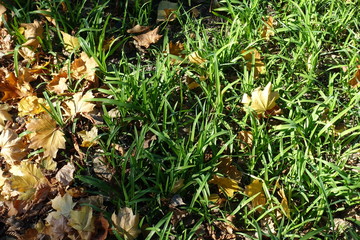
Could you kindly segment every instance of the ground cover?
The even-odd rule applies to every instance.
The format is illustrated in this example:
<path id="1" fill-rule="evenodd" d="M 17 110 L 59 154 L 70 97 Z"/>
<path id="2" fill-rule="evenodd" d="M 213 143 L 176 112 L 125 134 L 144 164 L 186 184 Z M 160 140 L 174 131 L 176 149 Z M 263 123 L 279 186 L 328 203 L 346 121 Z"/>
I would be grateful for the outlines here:
<path id="1" fill-rule="evenodd" d="M 315 0 L 311 1 L 244 1 L 230 0 L 212 1 L 190 0 L 177 2 L 136 0 L 120 1 L 88 0 L 45 0 L 29 1 L 0 1 L 0 225 L 0 239 L 358 239 L 360 228 L 359 206 L 360 200 L 359 154 L 360 150 L 359 100 L 360 64 L 360 18 L 357 8 L 358 1 Z"/>

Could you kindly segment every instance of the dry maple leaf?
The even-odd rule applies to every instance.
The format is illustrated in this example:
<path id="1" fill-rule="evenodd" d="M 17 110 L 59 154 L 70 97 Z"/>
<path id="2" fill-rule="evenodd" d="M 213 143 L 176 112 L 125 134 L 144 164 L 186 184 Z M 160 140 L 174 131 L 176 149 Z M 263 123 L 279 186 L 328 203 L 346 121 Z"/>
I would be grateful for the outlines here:
<path id="1" fill-rule="evenodd" d="M 188 55 L 189 62 L 194 64 L 201 65 L 205 62 L 206 62 L 206 60 L 200 56 L 198 52 L 193 52 Z"/>
<path id="2" fill-rule="evenodd" d="M 7 112 L 12 108 L 7 104 L 0 104 L 0 132 L 4 129 L 5 123 L 5 121 L 11 121 L 12 119 L 11 115 Z"/>
<path id="3" fill-rule="evenodd" d="M 252 181 L 252 183 L 246 186 L 245 189 L 244 193 L 249 197 L 253 197 L 253 196 L 257 195 L 252 201 L 252 207 L 257 209 L 258 212 L 262 212 L 263 209 L 263 205 L 264 207 L 266 203 L 266 199 L 264 191 L 262 185 L 262 181 L 256 179 Z M 260 208 L 256 208 L 259 206 L 261 206 Z"/>
<path id="4" fill-rule="evenodd" d="M 255 49 L 250 49 L 246 50 L 242 50 L 241 53 L 246 61 L 247 61 L 246 66 L 248 71 L 251 71 L 252 67 L 254 67 L 254 78 L 258 78 L 260 74 L 265 74 L 266 70 L 265 65 L 261 60 L 261 57 L 259 52 Z M 253 63 L 253 59 L 254 57 L 254 61 Z"/>
<path id="5" fill-rule="evenodd" d="M 34 197 L 38 189 L 42 188 L 42 185 L 49 185 L 48 181 L 43 174 L 37 164 L 33 164 L 29 162 L 22 161 L 20 165 L 13 165 L 10 170 L 13 176 L 9 179 L 12 189 L 16 190 L 19 194 L 18 200 L 28 200 Z"/>
<path id="6" fill-rule="evenodd" d="M 61 33 L 63 37 L 64 45 L 65 49 L 67 52 L 71 52 L 80 48 L 80 44 L 78 38 L 76 37 L 74 37 L 69 34 L 62 31 L 61 32 Z"/>
<path id="7" fill-rule="evenodd" d="M 13 41 L 12 37 L 8 32 L 6 28 L 0 28 L 0 58 L 4 56 L 5 55 L 10 54 L 8 55 L 12 54 L 11 52 L 13 49 Z M 1 18 L 0 20 L 1 22 Z"/>
<path id="8" fill-rule="evenodd" d="M 111 219 L 113 222 L 115 229 L 127 240 L 133 240 L 137 238 L 137 237 L 141 232 L 142 231 L 138 228 L 139 220 L 139 215 L 137 214 L 134 215 L 132 209 L 130 208 L 125 207 L 125 208 L 120 208 L 118 213 L 116 216 L 115 211 L 112 215 Z"/>
<path id="9" fill-rule="evenodd" d="M 149 30 L 150 28 L 150 26 L 143 26 L 136 24 L 138 25 L 136 25 L 132 28 L 127 30 L 127 33 L 133 34 L 145 32 Z"/>
<path id="10" fill-rule="evenodd" d="M 242 175 L 235 165 L 232 165 L 232 158 L 228 157 L 224 157 L 219 159 L 220 164 L 218 165 L 217 166 L 217 171 L 221 173 L 228 176 L 230 178 L 234 180 L 239 182 L 241 179 Z"/>
<path id="11" fill-rule="evenodd" d="M 71 210 L 70 215 L 70 217 L 68 221 L 68 225 L 77 230 L 82 239 L 86 239 L 91 240 L 90 238 L 93 231 L 94 232 L 95 231 L 95 227 L 94 222 L 95 220 L 93 216 L 93 211 L 91 207 L 87 206 L 83 206 L 78 210 Z"/>
<path id="12" fill-rule="evenodd" d="M 278 192 L 278 193 L 280 196 L 282 200 L 281 203 L 281 205 L 286 217 L 290 219 L 290 211 L 287 198 L 286 197 L 285 193 L 283 188 L 280 188 Z"/>
<path id="13" fill-rule="evenodd" d="M 44 109 L 49 109 L 49 108 L 45 100 L 46 99 L 35 97 L 37 96 L 28 96 L 26 97 L 21 99 L 18 104 L 18 111 L 19 111 L 18 115 L 22 117 L 25 116 L 29 115 L 31 116 L 47 111 Z"/>
<path id="14" fill-rule="evenodd" d="M 88 113 L 92 112 L 95 106 L 96 105 L 86 101 L 94 97 L 91 91 L 88 91 L 85 95 L 81 95 L 84 93 L 80 92 L 76 93 L 73 95 L 73 99 L 65 102 L 65 103 L 69 109 L 68 115 L 75 117 L 78 113 Z"/>
<path id="15" fill-rule="evenodd" d="M 240 131 L 238 134 L 238 139 L 240 140 L 240 144 L 239 144 L 241 149 L 247 149 L 247 150 L 252 148 L 253 142 L 253 136 L 251 131 Z"/>
<path id="16" fill-rule="evenodd" d="M 70 238 L 66 238 L 69 232 L 71 232 L 72 228 L 69 226 L 68 225 L 68 220 L 64 216 L 60 216 L 58 219 L 54 218 L 47 219 L 47 224 L 42 231 L 42 233 L 47 235 L 52 239 L 62 240 L 63 239 L 68 239 Z"/>
<path id="17" fill-rule="evenodd" d="M 0 69 L 0 92 L 3 92 L 3 96 L 1 100 L 1 101 L 5 101 L 24 97 L 34 95 L 33 90 L 30 84 L 28 83 L 33 79 L 31 75 L 28 70 L 29 69 L 20 69 L 19 71 L 19 75 L 17 78 L 13 72 L 11 72 L 7 74 L 7 70 L 5 69 Z"/>
<path id="18" fill-rule="evenodd" d="M 91 82 L 96 83 L 97 78 L 96 73 L 96 69 L 98 65 L 93 57 L 89 58 L 89 56 L 84 52 L 80 53 L 80 58 L 75 59 L 72 63 L 70 68 L 71 72 L 71 77 L 75 79 L 80 80 L 85 79 Z M 67 71 L 66 67 L 62 70 L 67 73 Z"/>
<path id="19" fill-rule="evenodd" d="M 64 196 L 61 196 L 60 194 L 53 199 L 51 201 L 53 209 L 57 210 L 56 211 L 49 213 L 49 214 L 46 219 L 47 222 L 50 222 L 52 218 L 59 219 L 61 215 L 62 216 L 65 216 L 63 217 L 68 218 L 70 217 L 70 213 L 75 205 L 77 204 L 75 202 L 74 204 L 72 197 L 67 193 L 65 193 Z"/>
<path id="20" fill-rule="evenodd" d="M 137 36 L 133 36 L 134 40 L 135 39 L 139 46 L 146 47 L 144 48 L 149 48 L 151 44 L 158 42 L 161 38 L 163 36 L 158 34 L 159 28 L 160 27 L 158 27 L 153 30 L 142 34 Z"/>
<path id="21" fill-rule="evenodd" d="M 240 190 L 240 188 L 237 182 L 233 179 L 225 177 L 214 175 L 212 179 L 208 182 L 210 183 L 218 185 L 221 191 L 226 194 L 229 198 L 232 198 L 236 192 Z"/>
<path id="22" fill-rule="evenodd" d="M 271 36 L 274 36 L 275 32 L 274 34 L 273 21 L 273 17 L 271 16 L 269 16 L 267 20 L 268 21 L 264 21 L 264 25 L 262 29 L 261 37 L 265 39 L 265 40 L 269 40 Z"/>
<path id="23" fill-rule="evenodd" d="M 48 83 L 47 87 L 49 91 L 53 92 L 59 95 L 64 94 L 67 90 L 68 92 L 68 86 L 66 83 L 68 79 L 68 75 L 65 71 L 61 71 L 56 75 L 54 76 L 52 80 Z"/>
<path id="24" fill-rule="evenodd" d="M 348 82 L 351 87 L 355 88 L 359 86 L 360 84 L 360 65 L 358 65 L 357 68 L 357 70 L 353 78 Z"/>
<path id="25" fill-rule="evenodd" d="M 57 172 L 55 177 L 57 181 L 63 185 L 64 186 L 68 186 L 73 180 L 73 175 L 75 170 L 75 166 L 71 163 L 69 162 L 64 166 Z"/>
<path id="26" fill-rule="evenodd" d="M 26 40 L 28 40 L 22 45 L 25 46 L 29 46 L 34 48 L 38 48 L 40 44 L 38 38 L 43 38 L 43 32 L 44 30 L 40 21 L 34 20 L 34 22 L 32 23 L 24 23 L 20 24 L 20 26 L 25 28 L 24 35 Z"/>
<path id="27" fill-rule="evenodd" d="M 78 132 L 78 134 L 83 140 L 80 146 L 83 147 L 90 147 L 99 143 L 96 140 L 96 139 L 98 135 L 98 130 L 95 126 L 89 131 L 85 131 L 85 130 Z"/>
<path id="28" fill-rule="evenodd" d="M 277 92 L 273 92 L 272 90 L 272 86 L 271 82 L 269 82 L 262 92 L 260 87 L 255 89 L 252 93 L 251 98 L 246 94 L 244 94 L 242 101 L 243 104 L 247 106 L 251 105 L 250 106 L 256 113 L 260 115 L 275 108 L 277 106 L 275 101 L 279 98 L 279 93 Z"/>
<path id="29" fill-rule="evenodd" d="M 65 149 L 65 142 L 64 133 L 57 128 L 56 123 L 49 114 L 44 113 L 39 116 L 39 118 L 32 119 L 26 126 L 27 130 L 33 132 L 30 137 L 30 143 L 29 147 L 33 149 L 44 148 L 44 157 L 50 157 L 55 158 L 57 153 L 58 149 Z"/>
<path id="30" fill-rule="evenodd" d="M 26 145 L 22 139 L 20 139 L 15 131 L 10 129 L 5 129 L 1 132 L 0 139 L 0 146 L 1 150 L 0 155 L 4 157 L 5 161 L 11 164 L 11 163 L 19 161 L 24 158 L 27 154 L 26 149 Z"/>

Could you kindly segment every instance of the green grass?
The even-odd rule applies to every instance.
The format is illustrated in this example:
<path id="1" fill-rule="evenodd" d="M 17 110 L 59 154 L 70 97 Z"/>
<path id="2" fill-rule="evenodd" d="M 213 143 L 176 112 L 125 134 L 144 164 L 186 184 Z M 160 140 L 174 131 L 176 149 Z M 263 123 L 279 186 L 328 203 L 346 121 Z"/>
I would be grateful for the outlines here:
<path id="1" fill-rule="evenodd" d="M 94 58 L 99 65 L 98 75 L 101 83 L 95 91 L 100 96 L 93 100 L 103 113 L 103 124 L 96 126 L 100 129 L 99 146 L 86 149 L 85 164 L 79 162 L 76 184 L 85 186 L 90 193 L 104 196 L 107 208 L 102 211 L 109 221 L 113 210 L 127 206 L 140 214 L 140 223 L 143 233 L 139 239 L 201 239 L 201 231 L 211 228 L 220 233 L 215 221 L 225 222 L 228 215 L 234 215 L 235 233 L 239 239 L 246 236 L 250 239 L 356 239 L 359 233 L 360 223 L 345 213 L 360 204 L 360 179 L 358 162 L 360 147 L 360 94 L 358 88 L 353 88 L 347 83 L 353 76 L 360 59 L 360 18 L 357 7 L 358 1 L 317 0 L 311 1 L 247 1 L 219 0 L 220 8 L 207 17 L 192 18 L 187 1 L 177 12 L 177 21 L 158 23 L 164 38 L 142 53 L 136 50 L 128 51 L 133 39 L 125 32 L 135 24 L 155 25 L 156 13 L 155 4 L 150 1 L 120 1 L 120 15 L 113 17 L 110 9 L 111 1 L 63 1 L 69 9 L 62 15 L 60 1 L 29 1 L 8 6 L 15 14 L 13 20 L 7 26 L 15 36 L 19 25 L 39 17 L 39 9 L 51 9 L 52 17 L 58 21 L 58 27 L 46 23 L 43 51 L 57 56 L 62 48 L 60 31 L 75 32 L 80 39 L 81 49 Z M 264 87 L 270 81 L 275 89 L 281 96 L 277 102 L 282 111 L 280 115 L 268 118 L 258 118 L 241 104 L 243 94 L 250 94 L 257 87 Z M 215 173 L 216 166 L 222 157 L 231 157 L 233 164 L 243 175 L 238 183 L 241 189 L 233 198 L 228 198 L 214 185 L 208 183 Z M 172 57 L 165 53 L 170 40 L 183 42 L 186 55 L 196 51 L 207 61 L 203 65 L 189 64 L 171 64 Z M 252 209 L 249 197 L 244 194 L 244 189 L 255 178 L 262 179 L 267 202 L 263 212 Z M 259 51 L 266 66 L 266 73 L 255 78 L 253 69 L 249 72 L 240 51 L 254 47 Z M 96 149 L 101 149 L 104 157 L 116 174 L 108 182 L 92 174 L 92 156 Z M 173 222 L 175 212 L 168 204 L 176 193 L 181 196 L 186 205 L 177 208 L 188 213 L 174 227 Z M 260 37 L 265 18 L 270 15 L 276 20 L 275 33 L 268 42 Z M 237 134 L 241 130 L 251 131 L 254 138 L 251 149 L 242 149 Z M 290 218 L 276 215 L 283 212 L 276 182 L 282 186 L 289 203 Z M 71 128 L 76 132 L 76 124 L 70 125 L 63 122 L 60 106 L 54 103 L 53 116 L 66 132 Z M 223 206 L 214 205 L 208 200 L 211 193 L 218 193 L 227 200 Z M 337 218 L 347 219 L 352 225 L 343 232 L 337 230 Z M 200 85 L 198 89 L 190 90 L 184 80 L 191 74 Z M 54 71 L 69 63 L 77 53 L 73 52 L 57 66 L 53 66 Z M 108 50 L 103 50 L 103 42 L 113 36 L 117 39 Z M 44 93 L 48 102 L 59 102 L 62 98 Z M 185 185 L 174 193 L 172 189 L 181 178 Z M 115 107 L 119 112 L 119 117 L 111 117 L 108 112 Z M 123 156 L 115 149 L 114 143 L 125 149 Z M 335 134 L 335 128 L 342 126 L 345 130 Z M 207 75 L 207 80 L 200 81 L 201 75 Z M 24 39 L 16 38 L 17 44 L 23 43 Z M 341 68 L 345 66 L 349 68 L 345 73 Z M 50 35 L 60 41 L 56 43 Z M 74 86 L 74 92 L 81 90 Z"/>

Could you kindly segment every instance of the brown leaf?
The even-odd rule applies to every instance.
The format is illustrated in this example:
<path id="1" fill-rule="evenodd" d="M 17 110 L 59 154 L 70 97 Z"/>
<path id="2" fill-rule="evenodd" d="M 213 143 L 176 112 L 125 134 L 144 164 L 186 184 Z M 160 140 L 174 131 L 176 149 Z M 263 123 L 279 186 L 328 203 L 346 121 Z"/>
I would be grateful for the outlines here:
<path id="1" fill-rule="evenodd" d="M 47 219 L 48 223 L 43 231 L 44 234 L 49 235 L 51 239 L 57 239 L 61 240 L 64 239 L 71 230 L 71 229 L 68 225 L 68 219 L 63 216 L 59 216 L 59 218 L 50 218 L 48 221 Z"/>
<path id="2" fill-rule="evenodd" d="M 158 6 L 157 13 L 157 22 L 164 21 L 171 21 L 175 20 L 176 16 L 174 14 L 170 14 L 173 12 L 177 10 L 178 8 L 178 4 L 167 1 L 161 1 Z"/>
<path id="3" fill-rule="evenodd" d="M 38 37 L 42 39 L 43 37 L 43 32 L 44 30 L 40 21 L 34 20 L 34 22 L 32 23 L 24 23 L 20 24 L 20 26 L 25 28 L 24 35 L 27 42 L 24 43 L 23 46 L 28 46 L 36 48 L 38 48 L 40 44 Z"/>
<path id="4" fill-rule="evenodd" d="M 57 75 L 54 76 L 52 80 L 48 83 L 47 88 L 51 91 L 59 95 L 64 94 L 67 90 L 68 92 L 68 86 L 66 82 L 67 82 L 68 78 L 68 74 L 64 71 L 60 71 Z"/>
<path id="5" fill-rule="evenodd" d="M 91 234 L 95 231 L 95 227 L 94 223 L 95 219 L 93 215 L 93 211 L 91 207 L 87 206 L 81 206 L 80 210 L 71 210 L 70 215 L 70 217 L 67 224 L 77 230 L 82 239 L 86 239 L 90 240 Z"/>
<path id="6" fill-rule="evenodd" d="M 49 109 L 49 107 L 46 102 L 45 99 L 36 97 L 37 96 L 28 96 L 23 98 L 22 98 L 18 104 L 18 111 L 19 111 L 18 115 L 22 117 L 25 116 L 33 116 L 46 111 L 45 109 Z"/>
<path id="7" fill-rule="evenodd" d="M 239 144 L 241 149 L 246 149 L 248 150 L 252 148 L 253 142 L 253 136 L 251 131 L 240 131 L 238 134 L 238 139 L 240 140 L 240 144 Z"/>
<path id="8" fill-rule="evenodd" d="M 4 129 L 5 125 L 5 121 L 10 121 L 12 120 L 12 116 L 7 112 L 12 108 L 7 104 L 6 103 L 4 104 L 0 104 L 0 131 L 2 131 Z"/>
<path id="9" fill-rule="evenodd" d="M 82 95 L 84 93 L 80 92 L 76 93 L 73 95 L 73 99 L 65 102 L 70 111 L 67 112 L 67 114 L 73 117 L 74 117 L 79 113 L 88 113 L 92 112 L 95 106 L 96 105 L 86 101 L 94 97 L 91 91 L 88 91 L 86 94 Z"/>
<path id="10" fill-rule="evenodd" d="M 267 20 L 265 21 L 263 18 L 264 22 L 264 25 L 262 29 L 261 37 L 266 40 L 269 40 L 272 35 L 273 37 L 275 33 L 274 32 L 274 28 L 273 23 L 274 21 L 272 16 L 269 16 Z"/>
<path id="11" fill-rule="evenodd" d="M 137 41 L 138 45 L 147 48 L 149 48 L 151 44 L 158 42 L 161 38 L 163 36 L 158 34 L 159 28 L 160 27 L 158 27 L 153 30 L 143 34 L 137 36 L 133 36 L 133 38 Z"/>
<path id="12" fill-rule="evenodd" d="M 109 227 L 109 223 L 104 217 L 100 215 L 101 216 L 96 217 L 95 220 L 94 225 L 95 223 L 95 230 L 93 234 L 91 236 L 91 240 L 103 240 L 107 239 L 108 231 Z"/>
<path id="13" fill-rule="evenodd" d="M 57 181 L 63 185 L 64 186 L 68 186 L 73 180 L 73 174 L 75 170 L 75 169 L 74 165 L 69 162 L 64 166 L 57 172 L 55 177 Z"/>
<path id="14" fill-rule="evenodd" d="M 6 9 L 4 5 L 0 4 L 0 27 L 4 26 L 3 25 L 2 19 L 4 18 L 5 22 L 7 19 L 7 15 L 5 13 L 7 9 Z"/>
<path id="15" fill-rule="evenodd" d="M 246 186 L 245 189 L 244 193 L 249 197 L 251 197 L 257 195 L 252 201 L 252 207 L 257 209 L 258 212 L 262 212 L 264 207 L 266 203 L 266 199 L 264 191 L 262 185 L 262 181 L 258 180 L 259 179 L 254 179 L 252 183 Z M 258 206 L 262 206 L 260 207 L 258 209 Z"/>
<path id="16" fill-rule="evenodd" d="M 71 71 L 71 77 L 75 79 L 80 80 L 85 79 L 93 83 L 96 83 L 97 79 L 96 73 L 96 69 L 98 65 L 93 57 L 88 58 L 90 57 L 84 52 L 80 53 L 80 58 L 75 59 L 71 65 L 70 69 Z M 67 73 L 67 71 L 66 67 L 62 70 Z"/>
<path id="17" fill-rule="evenodd" d="M 33 95 L 33 90 L 29 82 L 24 81 L 24 79 L 31 79 L 31 75 L 30 77 L 27 72 L 20 71 L 19 73 L 19 77 L 16 77 L 14 73 L 10 72 L 6 77 L 7 71 L 4 69 L 0 69 L 0 92 L 3 92 L 3 96 L 1 100 L 3 102 L 14 99 L 21 98 L 28 96 Z"/>
<path id="18" fill-rule="evenodd" d="M 1 133 L 0 138 L 0 146 L 1 150 L 0 155 L 3 156 L 5 161 L 11 164 L 14 162 L 17 162 L 23 159 L 27 154 L 27 148 L 25 143 L 22 139 L 18 138 L 18 136 L 14 130 L 8 129 L 5 128 Z"/>
<path id="19" fill-rule="evenodd" d="M 44 157 L 50 157 L 55 158 L 59 149 L 65 149 L 65 142 L 64 133 L 57 128 L 56 123 L 49 114 L 45 113 L 39 116 L 39 118 L 35 118 L 30 121 L 26 126 L 27 130 L 33 132 L 30 137 L 30 143 L 29 147 L 33 149 L 44 148 Z"/>
<path id="20" fill-rule="evenodd" d="M 144 26 L 136 25 L 132 28 L 127 30 L 127 33 L 133 34 L 146 32 L 147 31 L 150 29 L 150 26 Z"/>
<path id="21" fill-rule="evenodd" d="M 113 221 L 115 229 L 126 239 L 129 240 L 133 240 L 137 238 L 137 237 L 141 232 L 142 231 L 138 228 L 139 220 L 139 215 L 137 214 L 134 215 L 132 209 L 130 208 L 124 207 L 126 208 L 120 208 L 118 213 L 116 216 L 115 211 L 112 215 L 111 220 Z"/>
<path id="22" fill-rule="evenodd" d="M 359 86 L 360 86 L 360 65 L 358 65 L 357 68 L 357 70 L 353 78 L 348 82 L 351 87 L 355 88 Z"/>
<path id="23" fill-rule="evenodd" d="M 13 49 L 13 41 L 12 37 L 8 32 L 6 28 L 0 28 L 0 56 L 1 56 L 5 55 L 10 54 Z M 0 25 L 1 23 L 1 18 L 0 20 Z"/>
<path id="24" fill-rule="evenodd" d="M 252 48 L 253 49 L 243 50 L 242 49 L 241 53 L 246 61 L 247 61 L 246 66 L 248 71 L 252 71 L 251 70 L 254 66 L 254 78 L 258 78 L 260 74 L 265 74 L 266 72 L 265 64 L 261 61 L 261 57 L 259 52 L 256 49 Z M 253 63 L 253 59 L 254 57 L 254 61 Z"/>
<path id="25" fill-rule="evenodd" d="M 229 157 L 224 157 L 219 159 L 220 164 L 217 166 L 217 170 L 221 173 L 238 182 L 241 180 L 242 175 L 235 165 L 232 165 L 232 159 Z"/>

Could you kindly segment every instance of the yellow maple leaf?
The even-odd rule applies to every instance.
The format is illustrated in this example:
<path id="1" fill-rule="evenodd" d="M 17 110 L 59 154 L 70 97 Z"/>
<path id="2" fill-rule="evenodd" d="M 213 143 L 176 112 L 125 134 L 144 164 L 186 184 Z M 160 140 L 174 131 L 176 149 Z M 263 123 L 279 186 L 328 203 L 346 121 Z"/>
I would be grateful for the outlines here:
<path id="1" fill-rule="evenodd" d="M 246 66 L 248 71 L 252 71 L 251 70 L 254 66 L 254 78 L 258 78 L 260 74 L 265 74 L 266 72 L 265 64 L 261 61 L 261 57 L 259 52 L 256 49 L 252 48 L 253 49 L 243 50 L 242 49 L 241 53 L 246 61 Z"/>
<path id="2" fill-rule="evenodd" d="M 7 104 L 0 104 L 0 131 L 2 131 L 3 130 L 5 125 L 5 121 L 11 121 L 12 119 L 11 115 L 7 112 L 11 109 L 9 105 Z"/>
<path id="3" fill-rule="evenodd" d="M 12 163 L 18 161 L 19 161 L 27 155 L 26 149 L 26 145 L 22 139 L 20 139 L 15 131 L 10 129 L 5 129 L 1 132 L 0 139 L 0 149 L 1 147 L 0 155 L 4 157 L 5 161 Z"/>
<path id="4" fill-rule="evenodd" d="M 47 104 L 45 100 L 46 99 L 35 97 L 37 96 L 28 96 L 21 99 L 18 104 L 18 111 L 19 111 L 18 115 L 21 116 L 26 116 L 28 115 L 32 116 L 40 113 L 45 111 L 44 107 L 47 108 L 48 108 Z"/>
<path id="5" fill-rule="evenodd" d="M 71 210 L 70 213 L 70 219 L 69 217 L 68 225 L 72 227 L 77 230 L 82 239 L 88 239 L 91 235 L 91 233 L 95 231 L 93 212 L 92 208 L 88 206 L 83 206 L 78 210 Z"/>
<path id="6" fill-rule="evenodd" d="M 118 213 L 116 216 L 115 211 L 112 215 L 111 220 L 113 221 L 116 232 L 117 231 L 127 240 L 132 240 L 137 238 L 137 237 L 141 232 L 142 231 L 138 228 L 139 220 L 139 215 L 137 214 L 134 215 L 132 209 L 127 207 L 119 209 Z"/>
<path id="7" fill-rule="evenodd" d="M 69 109 L 70 110 L 66 113 L 71 116 L 75 116 L 79 113 L 88 113 L 92 112 L 95 106 L 96 105 L 86 101 L 94 97 L 91 91 L 88 91 L 86 94 L 82 95 L 84 93 L 80 92 L 76 93 L 73 95 L 73 99 L 65 102 L 66 106 L 67 105 Z"/>
<path id="8" fill-rule="evenodd" d="M 251 98 L 246 94 L 244 94 L 242 101 L 243 105 L 250 106 L 254 110 L 255 110 L 257 114 L 261 114 L 266 113 L 264 112 L 274 109 L 276 105 L 277 106 L 275 101 L 279 98 L 279 93 L 277 92 L 273 92 L 272 90 L 272 86 L 271 82 L 269 82 L 262 92 L 260 87 L 255 89 L 252 93 Z"/>
<path id="9" fill-rule="evenodd" d="M 80 48 L 80 44 L 78 38 L 76 37 L 74 37 L 69 34 L 62 31 L 61 31 L 63 38 L 65 50 L 68 52 L 71 52 Z"/>
<path id="10" fill-rule="evenodd" d="M 252 207 L 257 209 L 258 212 L 262 212 L 263 208 L 262 207 L 266 204 L 266 199 L 265 194 L 263 190 L 262 183 L 262 181 L 256 179 L 252 181 L 252 183 L 246 186 L 245 189 L 244 193 L 249 197 L 251 197 L 257 195 L 252 201 Z M 256 207 L 261 206 L 263 206 L 259 208 Z"/>
<path id="11" fill-rule="evenodd" d="M 237 182 L 233 179 L 225 177 L 221 177 L 216 175 L 208 182 L 210 183 L 218 185 L 221 191 L 226 194 L 230 198 L 234 196 L 234 193 L 240 190 L 240 188 Z"/>
<path id="12" fill-rule="evenodd" d="M 13 165 L 9 171 L 12 173 L 12 177 L 10 179 L 11 188 L 19 192 L 18 200 L 27 200 L 33 198 L 38 188 L 45 184 L 48 185 L 48 181 L 43 174 L 36 164 L 33 164 L 29 162 L 22 161 L 20 165 Z"/>
<path id="13" fill-rule="evenodd" d="M 83 147 L 90 147 L 99 143 L 96 140 L 96 139 L 98 135 L 98 130 L 95 126 L 89 131 L 85 131 L 85 130 L 78 132 L 78 134 L 83 140 L 80 146 Z"/>
<path id="14" fill-rule="evenodd" d="M 280 188 L 278 192 L 278 193 L 280 196 L 282 200 L 281 203 L 282 209 L 284 210 L 285 214 L 286 217 L 290 219 L 291 215 L 290 217 L 290 209 L 288 203 L 288 201 L 283 188 Z"/>
<path id="15" fill-rule="evenodd" d="M 26 126 L 27 130 L 33 132 L 30 137 L 30 143 L 29 147 L 33 149 L 44 148 L 44 157 L 50 157 L 55 158 L 57 153 L 58 149 L 65 149 L 65 142 L 64 133 L 57 128 L 56 123 L 49 114 L 45 113 L 36 118 L 31 120 Z"/>
<path id="16" fill-rule="evenodd" d="M 51 201 L 53 209 L 57 210 L 54 212 L 52 212 L 48 215 L 47 220 L 49 223 L 51 220 L 51 218 L 59 219 L 61 215 L 67 218 L 71 217 L 70 216 L 70 213 L 75 205 L 77 204 L 75 203 L 74 203 L 71 195 L 67 193 L 65 193 L 64 196 L 59 195 L 53 199 Z"/>

